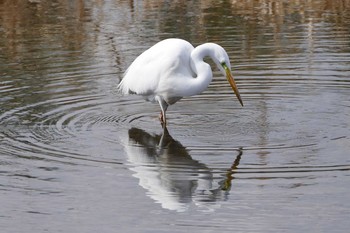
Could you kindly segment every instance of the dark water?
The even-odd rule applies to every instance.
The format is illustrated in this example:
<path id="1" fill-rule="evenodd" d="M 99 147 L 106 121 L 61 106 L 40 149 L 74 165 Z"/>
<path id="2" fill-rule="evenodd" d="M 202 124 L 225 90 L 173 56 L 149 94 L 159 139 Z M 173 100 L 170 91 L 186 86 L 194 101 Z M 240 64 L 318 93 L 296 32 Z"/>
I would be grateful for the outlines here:
<path id="1" fill-rule="evenodd" d="M 270 232 L 347 232 L 349 228 L 350 136 L 350 1 L 336 1 L 164 1 L 80 1 L 2 0 L 0 4 L 0 217 L 1 232 Z M 136 97 L 123 97 L 116 93 L 116 87 L 124 71 L 137 55 L 158 41 L 170 37 L 181 37 L 196 45 L 209 41 L 221 44 L 228 52 L 245 106 L 240 107 L 224 77 L 215 69 L 214 80 L 208 89 L 200 95 L 182 100 L 168 110 L 169 130 L 163 132 L 158 120 L 159 107 Z"/>

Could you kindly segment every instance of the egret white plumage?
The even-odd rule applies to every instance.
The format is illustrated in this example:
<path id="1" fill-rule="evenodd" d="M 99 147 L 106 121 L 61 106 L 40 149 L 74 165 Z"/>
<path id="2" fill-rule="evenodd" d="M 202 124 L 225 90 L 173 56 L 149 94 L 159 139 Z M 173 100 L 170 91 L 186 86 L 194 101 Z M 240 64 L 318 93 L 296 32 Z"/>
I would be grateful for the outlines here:
<path id="1" fill-rule="evenodd" d="M 207 43 L 200 45 L 195 48 L 188 42 L 184 40 L 172 38 L 161 41 L 151 47 L 145 51 L 134 60 L 125 73 L 123 78 L 118 87 L 119 91 L 124 94 L 135 94 L 143 96 L 146 100 L 159 103 L 161 110 L 160 120 L 166 126 L 166 111 L 168 107 L 184 97 L 192 96 L 203 92 L 208 86 L 212 80 L 213 76 L 211 68 L 209 64 L 203 61 L 204 57 L 210 57 L 225 76 L 230 84 L 240 103 L 243 107 L 243 103 L 234 79 L 231 72 L 231 67 L 229 58 L 226 52 L 220 45 L 213 43 Z"/>

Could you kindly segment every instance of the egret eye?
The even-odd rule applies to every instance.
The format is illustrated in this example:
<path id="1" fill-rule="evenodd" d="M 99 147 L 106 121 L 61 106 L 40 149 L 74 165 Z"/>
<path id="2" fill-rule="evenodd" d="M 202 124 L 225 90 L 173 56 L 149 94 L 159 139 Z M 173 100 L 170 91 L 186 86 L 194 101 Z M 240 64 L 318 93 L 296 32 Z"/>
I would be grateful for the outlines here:
<path id="1" fill-rule="evenodd" d="M 229 69 L 225 62 L 222 62 L 221 65 L 224 69 L 226 71 L 230 70 Z"/>

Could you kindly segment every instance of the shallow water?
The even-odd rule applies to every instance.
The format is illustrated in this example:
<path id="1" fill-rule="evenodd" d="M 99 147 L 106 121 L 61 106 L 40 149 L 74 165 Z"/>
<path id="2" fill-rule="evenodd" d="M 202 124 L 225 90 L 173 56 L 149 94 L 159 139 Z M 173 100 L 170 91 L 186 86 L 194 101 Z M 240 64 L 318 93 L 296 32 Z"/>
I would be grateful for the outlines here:
<path id="1" fill-rule="evenodd" d="M 176 1 L 164 3 L 160 1 L 4 1 L 0 1 L 0 199 L 1 203 L 0 227 L 5 232 L 200 232 L 347 232 L 349 227 L 350 202 L 348 191 L 350 176 L 350 1 L 309 1 L 305 3 L 272 1 L 232 1 Z M 232 62 L 232 68 L 245 105 L 241 107 L 226 81 L 218 71 L 214 71 L 214 80 L 206 91 L 200 95 L 183 99 L 168 110 L 168 128 L 164 132 L 158 120 L 159 107 L 134 96 L 120 96 L 116 91 L 116 87 L 127 67 L 138 54 L 158 41 L 169 37 L 179 37 L 190 41 L 195 45 L 208 41 L 219 43 L 227 50 Z"/>

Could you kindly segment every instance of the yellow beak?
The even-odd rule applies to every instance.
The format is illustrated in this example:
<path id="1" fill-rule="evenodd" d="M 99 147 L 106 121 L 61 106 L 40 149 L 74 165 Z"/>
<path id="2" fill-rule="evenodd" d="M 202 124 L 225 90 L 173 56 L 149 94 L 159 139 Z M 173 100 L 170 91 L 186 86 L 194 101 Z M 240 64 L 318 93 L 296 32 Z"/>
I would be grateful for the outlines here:
<path id="1" fill-rule="evenodd" d="M 230 85 L 239 101 L 242 106 L 243 106 L 243 102 L 242 100 L 236 84 L 234 79 L 230 70 L 227 66 L 226 64 L 222 64 L 223 68 L 224 68 L 226 73 L 226 77 L 228 81 L 230 84 Z"/>

